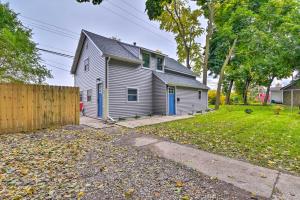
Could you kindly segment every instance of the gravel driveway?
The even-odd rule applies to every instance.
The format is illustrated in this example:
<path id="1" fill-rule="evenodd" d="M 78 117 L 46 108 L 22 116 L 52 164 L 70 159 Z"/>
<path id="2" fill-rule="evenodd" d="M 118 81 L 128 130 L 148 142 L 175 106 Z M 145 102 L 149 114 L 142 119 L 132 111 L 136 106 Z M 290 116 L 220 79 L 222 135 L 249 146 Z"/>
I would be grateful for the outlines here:
<path id="1" fill-rule="evenodd" d="M 47 130 L 35 133 L 23 134 L 0 135 L 0 199 L 107 199 L 181 199 L 185 200 L 192 199 L 249 199 L 254 198 L 251 194 L 214 178 L 205 176 L 201 173 L 167 160 L 159 158 L 147 150 L 136 148 L 125 142 L 131 136 L 117 128 L 110 128 L 104 131 L 80 127 L 68 127 L 64 129 Z"/>

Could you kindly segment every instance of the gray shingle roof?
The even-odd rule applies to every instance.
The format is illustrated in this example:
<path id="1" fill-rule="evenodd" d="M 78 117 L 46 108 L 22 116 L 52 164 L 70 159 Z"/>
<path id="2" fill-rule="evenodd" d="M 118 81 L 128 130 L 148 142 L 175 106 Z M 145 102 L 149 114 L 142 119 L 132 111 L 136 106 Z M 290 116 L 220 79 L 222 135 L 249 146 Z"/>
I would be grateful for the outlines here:
<path id="1" fill-rule="evenodd" d="M 195 74 L 190 70 L 186 67 L 174 59 L 169 57 L 165 57 L 165 61 L 166 65 L 165 69 L 174 71 L 186 74 L 188 75 L 195 76 Z"/>
<path id="2" fill-rule="evenodd" d="M 139 58 L 139 54 L 138 56 L 137 51 L 138 53 L 140 48 L 147 50 L 146 48 L 142 47 L 140 47 L 128 44 L 112 39 L 101 36 L 84 30 L 84 31 L 93 41 L 97 46 L 104 54 L 116 56 L 122 58 L 126 58 L 132 60 L 138 60 Z M 195 76 L 195 74 L 190 70 L 186 67 L 174 59 L 169 57 L 165 56 L 165 61 L 166 65 L 165 69 L 175 71 L 181 73 L 183 73 L 188 75 Z"/>
<path id="3" fill-rule="evenodd" d="M 161 80 L 166 84 L 174 86 L 179 86 L 195 88 L 202 89 L 208 89 L 210 88 L 206 86 L 200 82 L 193 78 L 189 78 L 189 77 L 172 74 L 166 73 L 157 72 L 153 71 L 153 74 Z"/>
<path id="4" fill-rule="evenodd" d="M 119 41 L 101 36 L 84 30 L 84 31 L 101 51 L 106 55 L 111 56 L 113 56 L 130 60 L 136 61 L 140 61 L 140 60 L 136 52 L 139 52 L 139 47 L 135 47 L 135 46 L 123 43 Z"/>

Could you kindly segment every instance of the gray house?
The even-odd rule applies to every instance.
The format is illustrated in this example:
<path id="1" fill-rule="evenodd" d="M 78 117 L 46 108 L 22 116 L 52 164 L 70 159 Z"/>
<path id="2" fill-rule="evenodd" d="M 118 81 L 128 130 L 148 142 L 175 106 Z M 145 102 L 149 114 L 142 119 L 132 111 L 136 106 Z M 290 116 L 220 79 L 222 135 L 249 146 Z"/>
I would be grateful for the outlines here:
<path id="1" fill-rule="evenodd" d="M 71 71 L 74 75 L 75 85 L 80 88 L 80 98 L 84 105 L 86 116 L 97 118 L 118 120 L 119 118 L 123 118 L 137 116 L 143 116 L 151 114 L 168 115 L 179 115 L 196 113 L 207 109 L 207 93 L 209 88 L 196 80 L 195 74 L 190 70 L 175 60 L 159 52 L 150 50 L 139 46 L 128 44 L 83 30 L 81 34 Z"/>

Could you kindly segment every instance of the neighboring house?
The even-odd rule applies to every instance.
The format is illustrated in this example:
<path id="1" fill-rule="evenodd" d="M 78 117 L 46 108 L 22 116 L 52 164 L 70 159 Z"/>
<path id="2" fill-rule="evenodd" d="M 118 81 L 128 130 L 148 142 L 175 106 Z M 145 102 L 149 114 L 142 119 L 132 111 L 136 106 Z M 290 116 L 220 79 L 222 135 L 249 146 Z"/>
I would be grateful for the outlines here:
<path id="1" fill-rule="evenodd" d="M 74 75 L 75 83 L 80 89 L 80 96 L 81 100 L 84 104 L 85 114 L 90 117 L 101 118 L 105 119 L 110 118 L 117 120 L 121 118 L 150 115 L 150 114 L 169 115 L 176 115 L 191 114 L 208 109 L 207 93 L 209 88 L 196 80 L 196 75 L 190 70 L 175 60 L 159 52 L 111 39 L 83 30 L 81 34 L 71 71 Z"/>
<path id="2" fill-rule="evenodd" d="M 283 102 L 283 90 L 282 92 L 281 87 L 271 87 L 270 90 L 270 102 L 273 103 L 277 103 L 282 104 Z"/>
<path id="3" fill-rule="evenodd" d="M 296 106 L 300 106 L 300 79 L 296 79 L 298 80 L 293 80 L 291 83 L 286 86 L 282 88 L 281 87 L 281 91 L 283 92 L 283 104 L 288 105 Z"/>

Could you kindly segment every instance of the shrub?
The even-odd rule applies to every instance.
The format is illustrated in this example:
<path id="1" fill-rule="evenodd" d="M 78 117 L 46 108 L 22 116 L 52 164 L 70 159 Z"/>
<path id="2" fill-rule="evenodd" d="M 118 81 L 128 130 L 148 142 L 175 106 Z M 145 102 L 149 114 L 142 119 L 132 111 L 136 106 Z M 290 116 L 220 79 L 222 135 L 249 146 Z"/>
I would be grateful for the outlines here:
<path id="1" fill-rule="evenodd" d="M 278 105 L 279 106 L 275 106 L 273 109 L 275 115 L 279 115 L 282 110 L 284 110 L 284 108 L 283 107 Z"/>
<path id="2" fill-rule="evenodd" d="M 245 109 L 244 112 L 248 114 L 250 114 L 254 111 L 251 109 Z"/>
<path id="3" fill-rule="evenodd" d="M 208 93 L 208 100 L 209 104 L 214 105 L 216 102 L 216 90 L 210 90 Z M 219 99 L 221 99 L 220 104 L 223 105 L 225 101 L 226 96 L 225 98 L 225 96 L 221 94 L 221 98 Z"/>

